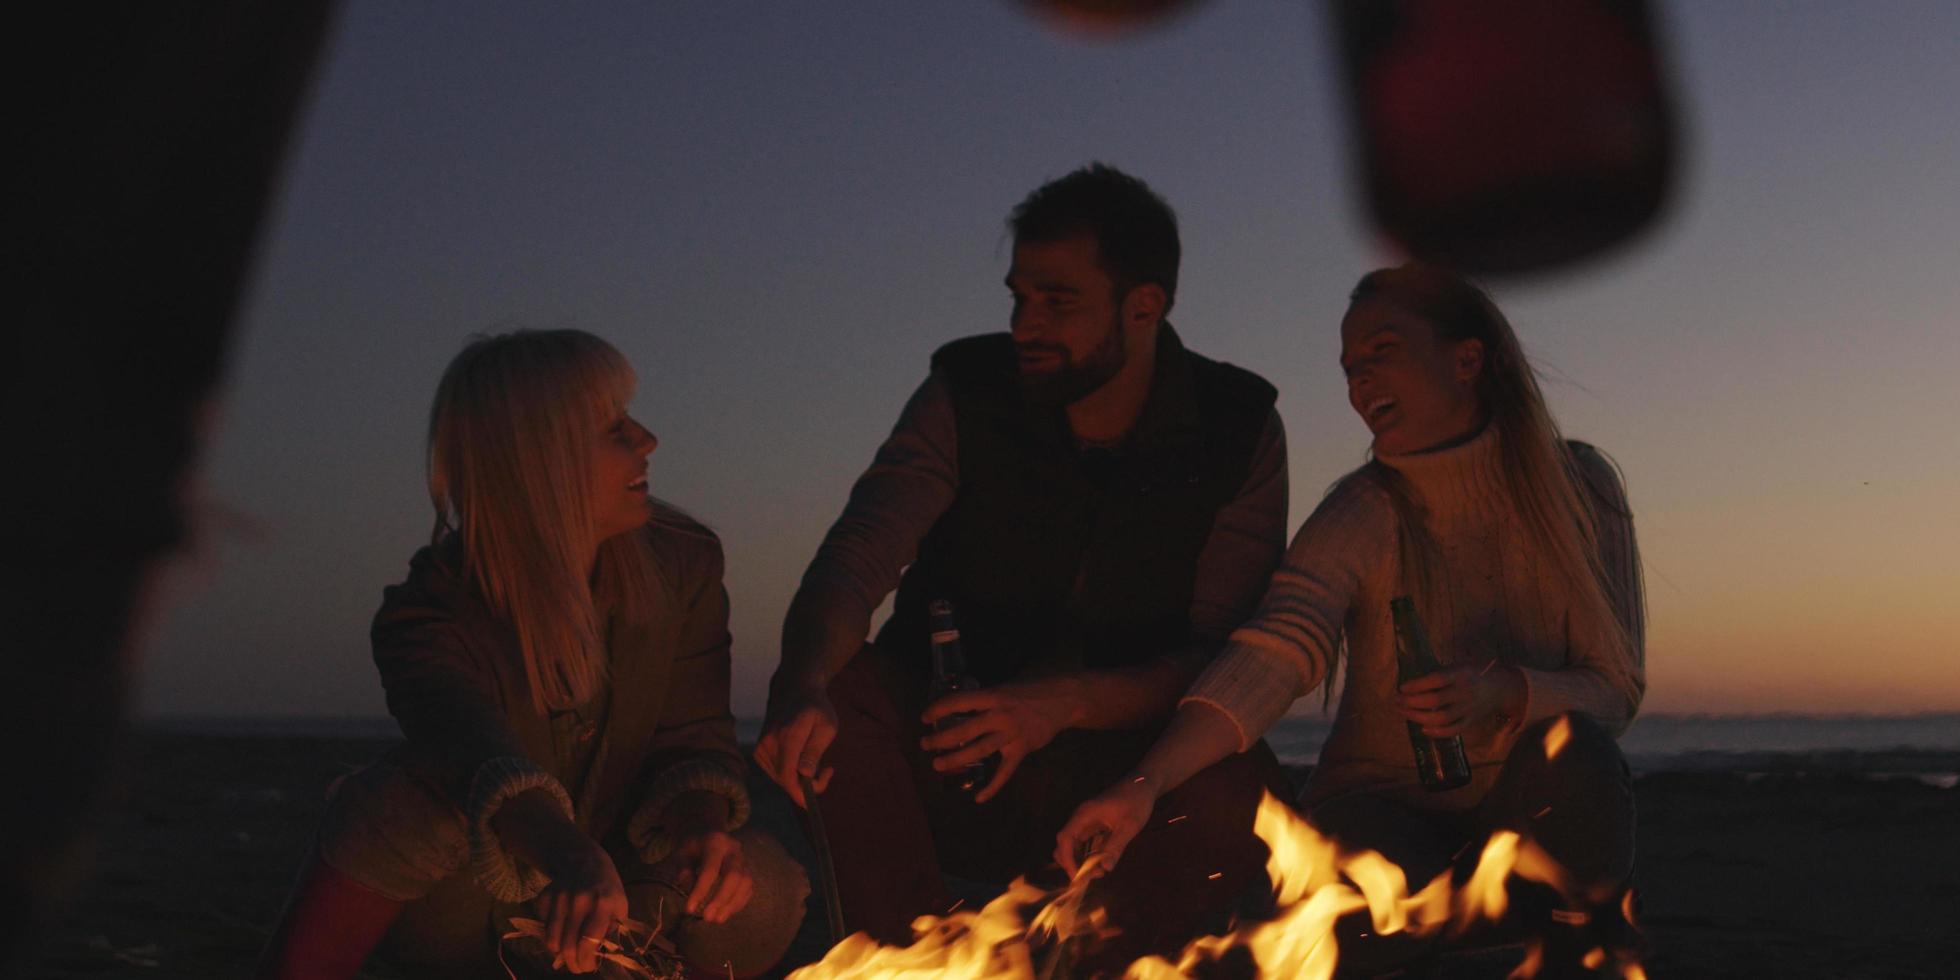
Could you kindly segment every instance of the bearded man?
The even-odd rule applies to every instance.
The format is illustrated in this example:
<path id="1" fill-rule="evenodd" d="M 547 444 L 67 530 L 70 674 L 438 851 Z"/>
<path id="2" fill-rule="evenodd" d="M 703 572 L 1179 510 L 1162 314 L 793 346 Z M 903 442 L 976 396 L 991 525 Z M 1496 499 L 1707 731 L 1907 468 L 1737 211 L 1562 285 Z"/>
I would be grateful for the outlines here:
<path id="1" fill-rule="evenodd" d="M 945 344 L 818 550 L 789 609 L 757 762 L 803 807 L 803 777 L 818 791 L 848 926 L 888 943 L 909 943 L 912 919 L 953 905 L 944 875 L 997 884 L 1052 868 L 1055 834 L 1077 803 L 1133 766 L 1227 633 L 1253 611 L 1284 548 L 1287 498 L 1284 438 L 1273 387 L 1253 373 L 1191 353 L 1165 318 L 1175 299 L 1181 245 L 1172 209 L 1141 180 L 1097 163 L 1041 186 L 1012 211 L 1011 330 Z M 1158 811 L 1177 820 L 1147 829 L 1099 890 L 1120 933 L 1093 955 L 1109 964 L 1181 944 L 1261 873 L 1263 851 L 1250 831 L 1259 792 L 1284 778 L 1262 743 L 1189 782 Z M 929 604 L 950 601 L 978 689 L 928 701 Z M 894 611 L 873 642 L 865 643 L 874 612 L 895 587 Z M 960 790 L 953 775 L 981 762 L 987 777 L 974 793 Z"/>

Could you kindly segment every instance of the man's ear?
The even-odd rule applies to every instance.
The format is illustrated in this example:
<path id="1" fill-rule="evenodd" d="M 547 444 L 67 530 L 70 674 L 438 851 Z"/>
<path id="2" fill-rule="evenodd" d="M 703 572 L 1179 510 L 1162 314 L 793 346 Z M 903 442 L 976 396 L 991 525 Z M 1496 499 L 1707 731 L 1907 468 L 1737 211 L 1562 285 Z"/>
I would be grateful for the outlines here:
<path id="1" fill-rule="evenodd" d="M 1453 354 L 1455 378 L 1461 382 L 1467 383 L 1476 381 L 1481 374 L 1484 367 L 1484 345 L 1481 339 L 1471 338 L 1456 342 Z"/>
<path id="2" fill-rule="evenodd" d="M 1123 299 L 1120 312 L 1121 322 L 1128 328 L 1147 326 L 1153 328 L 1164 316 L 1168 303 L 1167 293 L 1159 284 L 1146 283 L 1130 289 Z"/>

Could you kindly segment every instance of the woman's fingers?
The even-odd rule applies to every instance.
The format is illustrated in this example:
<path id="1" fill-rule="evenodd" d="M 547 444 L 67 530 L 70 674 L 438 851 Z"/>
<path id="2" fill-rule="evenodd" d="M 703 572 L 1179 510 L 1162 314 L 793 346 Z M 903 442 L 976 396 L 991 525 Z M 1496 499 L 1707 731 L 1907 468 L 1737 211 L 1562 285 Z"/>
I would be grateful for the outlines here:
<path id="1" fill-rule="evenodd" d="M 563 958 L 566 944 L 565 937 L 568 930 L 568 919 L 571 913 L 571 897 L 562 891 L 554 889 L 546 892 L 546 946 L 556 957 Z"/>
<path id="2" fill-rule="evenodd" d="M 686 908 L 689 913 L 706 916 L 706 910 L 710 907 L 727 875 L 743 866 L 739 843 L 725 833 L 707 834 L 701 845 L 701 853 L 695 868 L 694 882 L 688 896 Z"/>
<path id="3" fill-rule="evenodd" d="M 558 963 L 577 973 L 587 973 L 597 968 L 600 948 L 615 921 L 627 914 L 625 892 L 607 854 L 588 839 L 584 848 L 557 855 L 553 865 L 553 879 L 534 905 L 544 923 L 543 942 Z"/>
<path id="4" fill-rule="evenodd" d="M 703 919 L 715 923 L 725 923 L 745 906 L 754 894 L 753 880 L 738 853 L 724 864 L 720 882 L 713 897 L 702 911 Z"/>
<path id="5" fill-rule="evenodd" d="M 598 954 L 611 930 L 612 921 L 615 917 L 610 907 L 604 902 L 594 902 L 591 908 L 582 919 L 575 942 L 577 948 L 566 958 L 573 964 L 574 972 L 582 973 L 596 970 L 598 963 Z"/>
<path id="6" fill-rule="evenodd" d="M 1058 834 L 1055 860 L 1071 879 L 1077 875 L 1091 856 L 1100 856 L 1097 865 L 1101 872 L 1111 870 L 1136 832 L 1136 824 L 1122 805 L 1107 799 L 1097 798 L 1081 804 Z"/>
<path id="7" fill-rule="evenodd" d="M 567 966 L 576 968 L 580 956 L 579 944 L 585 919 L 590 910 L 590 897 L 573 891 L 572 893 L 561 893 L 559 906 L 562 911 L 558 915 L 554 934 L 557 938 L 553 952 Z"/>
<path id="8" fill-rule="evenodd" d="M 1091 802 L 1077 808 L 1057 835 L 1057 843 L 1053 858 L 1071 879 L 1078 868 L 1078 848 L 1093 833 L 1092 826 L 1096 821 L 1090 814 Z"/>

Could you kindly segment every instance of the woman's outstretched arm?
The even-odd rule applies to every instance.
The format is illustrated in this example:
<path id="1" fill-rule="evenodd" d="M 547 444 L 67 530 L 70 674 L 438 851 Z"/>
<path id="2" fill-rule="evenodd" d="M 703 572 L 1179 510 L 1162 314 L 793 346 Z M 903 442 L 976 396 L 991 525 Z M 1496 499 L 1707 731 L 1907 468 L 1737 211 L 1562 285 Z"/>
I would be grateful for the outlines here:
<path id="1" fill-rule="evenodd" d="M 1351 477 L 1334 487 L 1297 533 L 1254 618 L 1233 633 L 1227 647 L 1194 684 L 1160 738 L 1129 778 L 1080 806 L 1058 835 L 1056 858 L 1073 875 L 1088 854 L 1100 854 L 1104 865 L 1112 864 L 1147 820 L 1156 799 L 1216 762 L 1250 747 L 1298 698 L 1324 683 L 1338 650 L 1345 617 L 1370 570 L 1394 551 L 1395 513 L 1384 493 L 1368 479 Z"/>
<path id="2" fill-rule="evenodd" d="M 1238 724 L 1217 708 L 1204 702 L 1186 702 L 1176 711 L 1167 729 L 1128 777 L 1078 807 L 1057 836 L 1055 859 L 1072 878 L 1086 860 L 1097 857 L 1100 871 L 1111 870 L 1148 819 L 1158 798 L 1209 766 L 1237 752 L 1240 739 Z"/>

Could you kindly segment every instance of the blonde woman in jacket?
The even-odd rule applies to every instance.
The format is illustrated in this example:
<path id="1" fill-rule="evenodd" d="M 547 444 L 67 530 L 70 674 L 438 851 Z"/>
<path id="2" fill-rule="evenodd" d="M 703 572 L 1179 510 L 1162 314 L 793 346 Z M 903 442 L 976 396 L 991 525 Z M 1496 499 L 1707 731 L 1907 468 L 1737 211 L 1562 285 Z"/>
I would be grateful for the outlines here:
<path id="1" fill-rule="evenodd" d="M 374 660 L 405 741 L 384 759 L 336 785 L 313 853 L 260 968 L 264 977 L 348 977 L 385 938 L 391 958 L 424 974 L 487 975 L 507 916 L 522 913 L 544 921 L 548 951 L 572 972 L 590 972 L 623 916 L 676 923 L 681 952 L 703 969 L 753 974 L 775 962 L 797 929 L 808 884 L 774 840 L 744 828 L 749 806 L 728 703 L 730 646 L 721 549 L 712 532 L 648 496 L 648 458 L 658 442 L 627 410 L 634 374 L 617 350 L 586 332 L 523 331 L 475 340 L 456 357 L 440 382 L 429 425 L 429 489 L 437 517 L 433 541 L 411 559 L 407 580 L 386 590 L 372 630 Z"/>

